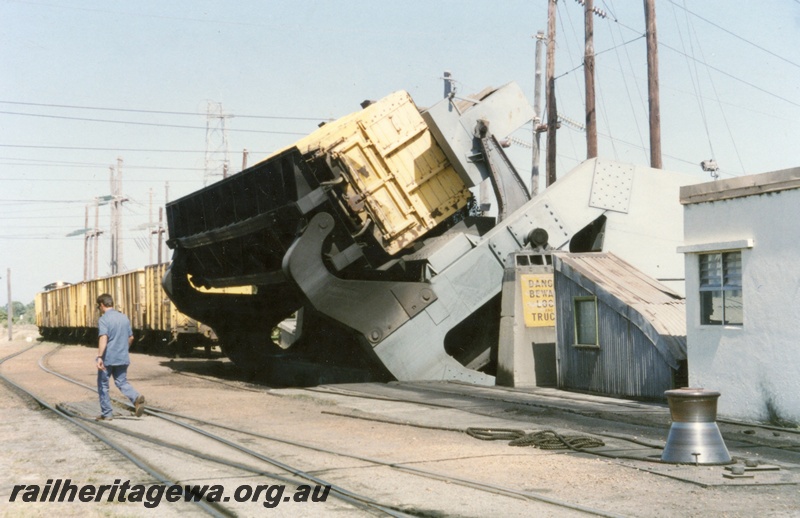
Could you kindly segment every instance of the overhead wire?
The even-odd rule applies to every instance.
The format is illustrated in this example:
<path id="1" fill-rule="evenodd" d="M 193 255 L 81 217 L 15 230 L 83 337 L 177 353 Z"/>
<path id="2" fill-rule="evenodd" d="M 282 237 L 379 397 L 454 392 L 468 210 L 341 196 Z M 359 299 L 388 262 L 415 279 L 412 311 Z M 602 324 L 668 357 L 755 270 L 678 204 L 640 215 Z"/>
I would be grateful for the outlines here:
<path id="1" fill-rule="evenodd" d="M 639 124 L 639 118 L 636 112 L 628 83 L 628 75 L 623 72 L 624 68 L 620 54 L 619 47 L 616 43 L 616 39 L 614 35 L 614 30 L 610 28 L 609 34 L 614 45 L 615 53 L 620 68 L 621 76 L 625 89 L 633 120 L 644 154 L 644 159 L 646 163 L 649 159 L 645 146 L 644 138 L 642 130 Z M 627 44 L 623 44 L 624 48 L 631 70 L 633 70 L 632 64 L 627 49 Z M 616 16 L 606 3 L 603 1 L 604 6 L 606 7 L 607 11 L 611 13 L 613 20 L 616 20 Z M 637 88 L 640 98 L 642 93 L 638 90 L 638 84 L 635 75 L 632 75 L 634 84 Z M 621 29 L 617 25 L 617 30 L 620 31 L 620 38 L 622 39 Z M 648 112 L 645 106 L 644 113 Z M 638 39 L 645 36 L 640 36 Z"/>
<path id="2" fill-rule="evenodd" d="M 566 38 L 566 29 L 563 21 L 565 17 L 569 23 L 573 39 L 578 42 L 577 44 L 579 48 L 581 47 L 580 42 L 583 39 L 579 37 L 572 21 L 572 18 L 564 13 L 560 13 L 559 22 L 562 27 L 562 32 L 565 36 L 564 40 L 566 49 L 570 59 L 573 63 L 578 61 L 573 55 L 572 47 L 568 38 Z M 582 86 L 576 75 L 574 76 L 577 90 L 582 92 Z M 576 67 L 572 69 L 573 71 L 579 68 L 583 67 L 583 53 L 580 53 L 580 64 Z M 560 7 L 560 4 L 556 5 Z"/>
<path id="3" fill-rule="evenodd" d="M 697 63 L 695 60 L 693 68 L 689 58 L 690 56 L 685 53 L 686 47 L 676 11 L 673 8 L 673 14 L 675 21 L 678 36 L 686 58 L 686 63 L 693 88 L 695 92 L 695 98 L 697 102 L 699 111 L 707 139 L 712 159 L 716 157 L 713 146 L 707 120 L 704 103 L 702 102 L 699 75 L 697 69 Z M 691 52 L 691 57 L 694 58 L 694 49 L 691 34 L 688 35 L 689 43 L 689 48 Z M 689 22 L 687 14 L 686 20 L 687 26 Z"/>
<path id="4" fill-rule="evenodd" d="M 0 114 L 22 116 L 59 119 L 64 120 L 72 120 L 88 122 L 123 124 L 142 126 L 181 129 L 208 130 L 203 126 L 193 126 L 172 124 L 156 123 L 133 121 L 124 121 L 108 119 L 101 119 L 81 117 L 75 117 L 55 115 L 26 113 L 20 112 L 4 111 L 0 111 Z M 228 131 L 247 133 L 272 134 L 287 135 L 304 136 L 308 133 L 262 130 L 242 129 L 228 128 Z"/>
<path id="5" fill-rule="evenodd" d="M 109 147 L 95 147 L 73 146 L 40 145 L 26 144 L 4 144 L 0 143 L 0 148 L 4 147 L 13 148 L 46 149 L 87 151 L 100 151 L 127 152 L 167 153 L 196 153 L 205 154 L 206 150 L 165 149 L 131 148 Z M 248 150 L 252 154 L 271 154 L 273 151 L 262 151 Z"/>
<path id="6" fill-rule="evenodd" d="M 84 169 L 89 168 L 101 168 L 106 169 L 110 166 L 107 164 L 81 164 L 59 163 L 48 163 L 42 160 L 42 163 L 4 163 L 0 162 L 0 165 L 5 165 L 17 167 L 24 167 L 28 166 L 43 167 L 76 168 L 80 168 Z M 204 168 L 194 167 L 179 167 L 157 166 L 126 165 L 126 169 L 162 170 L 183 171 L 204 171 Z M 0 161 L 8 159 L 0 157 Z M 19 159 L 9 159 L 12 160 L 21 160 Z"/>
<path id="7" fill-rule="evenodd" d="M 706 69 L 708 76 L 714 95 L 719 106 L 722 117 L 730 138 L 733 145 L 734 152 L 739 162 L 741 168 L 741 172 L 743 175 L 746 171 L 735 139 L 731 128 L 727 118 L 726 112 L 722 106 L 718 92 L 712 74 Z M 696 40 L 698 41 L 698 48 L 702 59 L 705 61 L 705 56 L 696 33 L 694 26 L 687 16 L 687 23 L 691 32 Z M 685 11 L 689 12 L 688 9 Z"/>
<path id="8" fill-rule="evenodd" d="M 73 203 L 93 203 L 94 200 L 69 200 L 47 199 L 0 199 L 0 204 L 5 203 L 10 205 L 26 203 L 62 203 L 66 204 Z"/>
<path id="9" fill-rule="evenodd" d="M 599 71 L 602 67 L 595 66 L 596 88 L 598 95 L 599 103 L 602 109 L 600 111 L 609 134 L 613 134 L 605 103 L 605 98 L 602 94 L 602 89 L 601 85 L 602 83 L 599 78 Z M 611 139 L 612 152 L 615 160 L 619 160 L 619 155 L 615 143 L 615 139 Z"/>
<path id="10" fill-rule="evenodd" d="M 679 50 L 659 39 L 658 45 L 687 58 L 696 64 L 699 64 L 706 67 L 707 72 L 711 78 L 710 70 L 714 71 L 757 90 L 767 95 L 795 106 L 800 107 L 799 103 L 761 87 L 751 82 L 741 78 L 712 65 L 707 62 L 702 54 L 702 47 L 699 51 L 703 59 L 699 59 L 693 55 L 689 55 L 687 52 Z M 788 62 L 795 66 L 800 66 L 796 63 L 792 62 L 753 42 L 737 35 L 731 31 L 677 4 L 672 0 L 668 0 L 672 4 L 729 34 L 734 36 L 759 49 L 773 56 Z M 612 20 L 619 28 L 623 28 L 641 35 L 641 31 L 633 28 L 621 22 L 614 14 L 614 9 L 609 7 L 604 3 L 611 14 Z M 733 141 L 733 133 L 727 120 L 727 116 L 721 106 L 722 102 L 719 98 L 713 78 L 711 81 L 717 102 L 720 106 L 724 120 Z M 695 98 L 702 99 L 705 97 L 697 89 L 694 82 L 696 77 L 700 78 L 695 69 L 695 75 L 690 74 L 695 88 Z M 744 173 L 745 169 L 737 147 L 734 143 L 735 153 Z M 701 107 L 704 119 L 704 125 L 707 129 L 707 124 L 703 108 Z M 710 133 L 706 128 L 707 136 L 710 142 Z M 683 37 L 678 29 L 679 37 Z M 631 60 L 629 54 L 627 59 Z M 764 114 L 766 115 L 773 116 L 772 114 Z M 732 173 L 725 173 L 734 176 Z M 625 50 L 627 54 L 627 46 Z M 638 87 L 638 83 L 634 82 Z M 640 93 L 641 100 L 643 98 Z M 611 0 L 613 7 L 613 0 Z"/>
<path id="11" fill-rule="evenodd" d="M 566 28 L 563 21 L 565 17 L 569 22 L 573 38 L 577 38 L 576 32 L 569 16 L 562 12 L 561 4 L 557 3 L 556 5 L 558 14 L 558 18 L 564 38 L 565 46 L 571 62 L 575 62 L 575 59 L 572 54 L 572 49 L 570 44 L 570 40 L 567 36 Z M 579 157 L 584 154 L 579 153 L 572 138 L 570 137 L 570 144 L 575 157 Z M 576 76 L 572 76 L 575 78 L 577 91 L 582 92 L 583 90 Z M 556 93 L 557 97 L 561 97 L 558 89 L 556 89 Z M 557 105 L 563 106 L 563 104 L 557 101 Z M 583 62 L 582 59 L 579 67 L 583 66 Z"/>
<path id="12" fill-rule="evenodd" d="M 615 137 L 611 137 L 610 135 L 604 133 L 598 132 L 598 137 L 601 137 L 607 140 L 614 138 L 617 142 L 631 147 L 635 149 L 641 149 L 641 146 L 633 142 Z M 673 155 L 666 153 L 662 153 L 663 156 L 672 160 L 689 165 L 695 166 L 697 165 L 696 161 L 693 161 Z M 568 125 L 566 127 L 574 132 L 579 132 L 581 131 Z M 724 174 L 731 176 L 737 176 L 729 172 Z M 721 170 L 720 173 L 724 173 Z"/>
<path id="13" fill-rule="evenodd" d="M 770 96 L 797 107 L 800 107 L 800 103 L 791 100 L 769 91 L 750 82 L 740 78 L 708 63 L 688 55 L 680 50 L 660 41 L 658 46 L 666 48 L 680 55 L 686 56 L 704 66 L 736 81 L 746 85 Z"/>
<path id="14" fill-rule="evenodd" d="M 795 67 L 800 68 L 800 64 L 790 60 L 756 43 L 745 38 L 739 34 L 729 30 L 718 24 L 688 9 L 685 5 L 681 5 L 672 0 L 666 0 L 676 7 L 683 10 L 687 13 L 707 23 L 737 39 L 746 43 L 762 51 Z"/>
<path id="15" fill-rule="evenodd" d="M 24 178 L 0 178 L 0 182 L 19 182 L 23 183 L 30 182 L 66 183 L 71 183 L 75 182 L 84 183 L 99 183 L 108 184 L 108 178 L 93 178 L 89 179 L 73 178 L 62 178 L 58 179 L 50 178 L 32 178 L 26 177 Z M 146 183 L 151 184 L 157 180 L 147 179 L 135 179 L 127 178 L 124 183 Z M 200 181 L 188 179 L 184 180 L 174 180 L 174 179 L 169 182 L 178 183 L 200 183 Z"/>
<path id="16" fill-rule="evenodd" d="M 800 103 L 796 102 L 774 93 L 745 80 L 735 76 L 704 61 L 696 60 L 701 64 L 732 79 L 764 93 L 775 98 L 783 101 L 795 106 L 800 107 Z M 687 56 L 686 53 L 664 42 L 663 40 L 659 39 L 658 44 L 659 48 L 663 47 L 680 55 Z M 641 34 L 641 31 L 633 28 L 615 19 L 613 22 L 630 31 Z M 691 56 L 688 56 L 690 59 L 697 60 Z"/>
<path id="17" fill-rule="evenodd" d="M 209 114 L 200 112 L 169 111 L 142 109 L 101 107 L 63 104 L 43 103 L 0 100 L 0 104 L 6 104 L 41 107 L 106 111 L 135 113 L 189 116 L 199 116 L 204 117 Z M 235 118 L 245 118 L 275 120 L 285 120 L 308 121 L 318 122 L 325 121 L 331 121 L 334 119 L 326 118 L 310 117 L 288 116 L 262 115 L 225 114 L 226 117 Z"/>
<path id="18" fill-rule="evenodd" d="M 627 45 L 635 42 L 645 37 L 643 34 L 633 39 L 628 40 L 598 52 L 595 52 L 594 56 L 596 57 L 616 49 Z M 581 63 L 566 72 L 554 77 L 554 81 L 568 75 L 576 70 L 583 68 L 584 64 L 582 61 Z"/>
<path id="19" fill-rule="evenodd" d="M 605 100 L 602 94 L 603 89 L 600 81 L 596 81 L 596 89 L 599 94 L 599 99 L 600 111 L 608 131 L 611 132 L 611 125 L 606 106 Z M 624 47 L 645 37 L 644 33 L 640 33 L 637 37 L 630 40 L 617 43 L 612 34 L 612 41 L 613 45 L 609 48 L 594 53 L 595 58 L 612 50 L 618 53 L 619 47 Z M 576 70 L 584 66 L 584 59 L 582 56 L 578 65 L 554 78 L 556 80 L 570 74 Z M 580 41 L 578 33 L 573 24 L 571 17 L 567 16 L 573 36 L 576 40 Z M 568 38 L 566 44 L 567 51 L 571 61 L 577 61 L 572 55 L 571 47 Z M 615 158 L 619 156 L 613 137 L 610 141 Z M 576 85 L 579 92 L 584 90 L 575 75 Z M 595 70 L 596 77 L 599 75 L 599 67 L 596 61 Z M 610 8 L 609 11 L 612 15 L 613 21 L 619 22 Z M 566 35 L 566 29 L 561 21 L 562 30 Z M 638 127 L 637 121 L 637 129 L 641 141 L 641 131 Z M 604 10 L 602 18 L 607 18 Z M 579 4 L 583 5 L 580 0 L 577 0 Z M 633 110 L 634 119 L 637 119 Z M 571 136 L 570 141 L 574 147 Z M 559 17 L 560 21 L 564 16 Z M 631 96 L 628 93 L 629 101 Z M 627 90 L 627 82 L 626 87 Z"/>
<path id="20" fill-rule="evenodd" d="M 600 109 L 598 110 L 604 122 L 608 132 L 612 134 L 613 132 L 606 108 L 604 92 L 600 78 L 600 72 L 602 69 L 602 63 L 595 59 L 594 73 L 595 79 L 595 96 L 598 101 Z M 619 158 L 614 139 L 611 140 L 612 153 L 616 161 Z M 607 14 L 603 11 L 593 7 L 593 11 L 596 15 L 599 11 L 601 18 L 606 18 Z M 594 51 L 594 57 L 596 58 L 610 49 L 599 53 Z M 585 0 L 575 0 L 581 5 L 585 6 Z"/>

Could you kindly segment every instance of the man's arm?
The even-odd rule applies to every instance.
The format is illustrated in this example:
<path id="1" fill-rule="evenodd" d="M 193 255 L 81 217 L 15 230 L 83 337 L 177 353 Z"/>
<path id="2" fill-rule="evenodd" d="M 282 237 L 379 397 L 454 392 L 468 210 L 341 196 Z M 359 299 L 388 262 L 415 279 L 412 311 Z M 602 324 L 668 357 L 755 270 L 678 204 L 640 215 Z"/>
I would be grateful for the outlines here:
<path id="1" fill-rule="evenodd" d="M 107 347 L 108 341 L 108 336 L 104 334 L 99 337 L 98 344 L 98 354 L 96 360 L 98 370 L 105 370 L 104 364 L 102 359 Z"/>

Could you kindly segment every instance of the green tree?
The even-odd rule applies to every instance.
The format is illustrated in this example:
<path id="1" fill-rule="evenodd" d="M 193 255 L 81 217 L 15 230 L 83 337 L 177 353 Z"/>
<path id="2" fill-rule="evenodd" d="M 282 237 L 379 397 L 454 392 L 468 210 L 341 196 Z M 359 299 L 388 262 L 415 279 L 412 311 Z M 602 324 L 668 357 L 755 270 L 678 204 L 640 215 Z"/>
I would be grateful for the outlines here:
<path id="1" fill-rule="evenodd" d="M 35 323 L 35 304 L 33 301 L 26 305 L 18 301 L 12 301 L 14 322 L 19 323 L 31 324 Z M 7 305 L 3 305 L 0 309 L 0 325 L 7 326 Z"/>

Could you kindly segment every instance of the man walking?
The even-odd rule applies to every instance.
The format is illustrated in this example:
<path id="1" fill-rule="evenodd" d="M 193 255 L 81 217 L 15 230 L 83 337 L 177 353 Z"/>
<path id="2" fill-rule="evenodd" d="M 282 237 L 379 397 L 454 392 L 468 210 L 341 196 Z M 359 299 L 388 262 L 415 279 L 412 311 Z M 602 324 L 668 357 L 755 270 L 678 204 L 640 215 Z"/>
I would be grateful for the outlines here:
<path id="1" fill-rule="evenodd" d="M 98 331 L 99 339 L 96 363 L 98 371 L 97 382 L 101 413 L 95 420 L 102 421 L 110 420 L 114 418 L 109 393 L 109 376 L 113 376 L 116 387 L 134 404 L 135 414 L 138 418 L 143 414 L 145 398 L 127 381 L 127 369 L 130 363 L 129 353 L 128 349 L 133 342 L 133 334 L 130 322 L 127 316 L 113 308 L 114 302 L 110 294 L 105 293 L 97 297 L 97 306 L 101 314 L 98 323 Z"/>

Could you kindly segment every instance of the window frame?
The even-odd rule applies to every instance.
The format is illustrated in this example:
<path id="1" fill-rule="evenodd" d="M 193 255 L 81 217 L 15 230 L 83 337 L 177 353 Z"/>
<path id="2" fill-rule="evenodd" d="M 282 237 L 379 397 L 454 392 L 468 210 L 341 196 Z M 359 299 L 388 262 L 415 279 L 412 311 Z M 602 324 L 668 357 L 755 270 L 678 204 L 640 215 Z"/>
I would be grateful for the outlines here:
<path id="1" fill-rule="evenodd" d="M 588 296 L 576 296 L 572 298 L 573 308 L 573 346 L 579 348 L 592 348 L 599 349 L 599 325 L 598 302 L 596 295 L 590 295 Z M 594 310 L 594 343 L 584 342 L 580 340 L 581 336 L 579 336 L 579 317 L 580 313 L 578 309 L 579 303 L 592 302 Z"/>
<path id="2" fill-rule="evenodd" d="M 699 320 L 700 326 L 709 327 L 727 327 L 740 328 L 744 326 L 744 317 L 743 274 L 743 258 L 742 249 L 736 250 L 721 250 L 698 253 L 697 263 L 698 269 L 698 284 Z M 728 316 L 728 304 L 729 298 L 738 297 L 741 302 L 741 322 L 731 322 Z M 721 309 L 721 319 L 717 322 L 709 320 L 712 313 L 705 315 L 707 304 L 713 306 L 714 301 L 718 296 Z M 714 277 L 709 284 L 704 285 L 704 261 L 713 256 L 719 256 L 713 260 L 717 263 L 705 271 L 714 271 Z M 732 255 L 738 255 L 738 269 L 732 266 L 736 265 L 736 260 L 728 261 L 727 258 Z M 703 302 L 708 297 L 709 293 L 711 298 L 709 302 Z"/>

